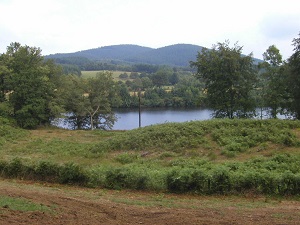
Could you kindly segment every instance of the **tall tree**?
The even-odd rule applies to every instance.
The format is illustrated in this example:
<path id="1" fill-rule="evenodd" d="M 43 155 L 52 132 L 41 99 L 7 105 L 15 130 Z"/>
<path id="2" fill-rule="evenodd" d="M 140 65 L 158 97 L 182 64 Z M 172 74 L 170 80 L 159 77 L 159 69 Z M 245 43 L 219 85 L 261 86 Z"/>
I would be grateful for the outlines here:
<path id="1" fill-rule="evenodd" d="M 55 90 L 55 86 L 52 80 L 55 73 L 55 66 L 45 62 L 41 54 L 41 49 L 35 47 L 23 46 L 19 43 L 16 42 L 7 47 L 7 51 L 3 57 L 5 59 L 6 72 L 2 68 L 2 74 L 9 71 L 9 76 L 5 81 L 8 88 L 9 86 L 9 103 L 13 109 L 13 116 L 21 127 L 28 128 L 34 128 L 39 125 L 49 123 L 52 116 L 51 103 L 52 102 Z"/>
<path id="2" fill-rule="evenodd" d="M 205 85 L 204 91 L 207 95 L 208 104 L 214 111 L 214 117 L 219 118 L 241 118 L 252 117 L 255 113 L 255 102 L 252 93 L 255 86 L 257 75 L 253 63 L 252 54 L 245 56 L 242 55 L 242 48 L 236 44 L 231 48 L 229 45 L 229 40 L 224 43 L 219 43 L 210 49 L 203 48 L 201 52 L 198 53 L 196 62 L 191 62 L 191 66 L 197 69 L 196 77 L 204 81 Z"/>
<path id="3" fill-rule="evenodd" d="M 260 88 L 263 89 L 261 92 L 262 93 L 263 103 L 267 108 L 269 112 L 269 116 L 272 118 L 277 118 L 277 114 L 281 112 L 283 104 L 285 100 L 285 91 L 286 89 L 284 83 L 285 83 L 284 70 L 282 56 L 276 46 L 272 44 L 263 54 L 264 62 L 260 64 L 260 68 L 264 71 L 261 75 L 261 80 L 260 84 L 261 84 Z"/>
<path id="4" fill-rule="evenodd" d="M 288 89 L 291 95 L 291 103 L 289 107 L 290 110 L 294 115 L 297 119 L 300 119 L 300 31 L 299 33 L 299 37 L 293 39 L 294 52 L 290 58 L 288 60 L 289 72 L 288 85 Z"/>

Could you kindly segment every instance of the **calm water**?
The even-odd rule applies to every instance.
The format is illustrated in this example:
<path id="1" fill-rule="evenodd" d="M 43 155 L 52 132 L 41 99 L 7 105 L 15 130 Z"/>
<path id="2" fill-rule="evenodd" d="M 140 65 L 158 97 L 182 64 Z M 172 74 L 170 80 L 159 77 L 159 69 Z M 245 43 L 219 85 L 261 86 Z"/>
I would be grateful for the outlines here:
<path id="1" fill-rule="evenodd" d="M 206 120 L 211 119 L 211 115 L 212 111 L 207 109 L 142 109 L 141 114 L 141 125 L 142 127 L 155 124 L 159 124 L 169 122 L 184 122 L 196 120 Z M 114 111 L 118 119 L 113 128 L 113 130 L 129 130 L 134 129 L 139 127 L 139 114 L 138 109 L 134 110 L 124 110 Z"/>
<path id="2" fill-rule="evenodd" d="M 160 124 L 170 122 L 185 122 L 197 120 L 208 120 L 212 118 L 211 113 L 212 115 L 213 111 L 208 109 L 173 109 L 158 108 L 156 109 L 142 109 L 141 114 L 141 126 L 143 127 L 156 124 Z M 134 129 L 139 127 L 139 114 L 138 109 L 124 109 L 122 110 L 115 110 L 114 112 L 118 119 L 113 128 L 113 130 L 129 130 Z M 64 128 L 68 129 L 68 124 L 64 124 L 64 120 L 60 118 L 56 118 L 52 123 L 53 125 Z M 255 118 L 260 119 L 260 112 L 258 109 L 257 112 L 258 116 Z M 285 119 L 285 117 L 281 115 L 278 115 L 278 118 Z M 264 119 L 267 117 L 263 117 Z"/>

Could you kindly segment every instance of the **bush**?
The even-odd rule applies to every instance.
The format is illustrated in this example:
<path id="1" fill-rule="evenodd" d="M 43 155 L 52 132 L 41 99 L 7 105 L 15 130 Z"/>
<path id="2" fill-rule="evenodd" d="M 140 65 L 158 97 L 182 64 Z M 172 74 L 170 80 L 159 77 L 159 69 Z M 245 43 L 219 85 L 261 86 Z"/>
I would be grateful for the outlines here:
<path id="1" fill-rule="evenodd" d="M 106 172 L 106 176 L 105 187 L 113 189 L 129 189 L 142 190 L 146 189 L 146 185 L 148 178 L 145 174 L 139 170 L 130 169 L 126 168 L 114 168 Z"/>
<path id="2" fill-rule="evenodd" d="M 121 154 L 115 157 L 115 160 L 120 163 L 123 164 L 127 164 L 132 163 L 139 158 L 138 157 L 136 154 L 122 153 L 124 154 Z"/>
<path id="3" fill-rule="evenodd" d="M 11 178 L 20 178 L 24 176 L 25 174 L 26 168 L 23 164 L 20 159 L 16 158 L 9 163 L 8 162 L 4 168 L 4 172 L 3 170 L 5 176 Z"/>
<path id="4" fill-rule="evenodd" d="M 45 161 L 41 161 L 35 168 L 35 174 L 37 178 L 37 179 L 46 181 L 51 182 L 51 181 L 55 181 L 57 180 L 59 176 L 60 166 L 59 166 L 56 164 L 49 162 Z"/>
<path id="5" fill-rule="evenodd" d="M 76 165 L 73 163 L 68 163 L 61 167 L 60 166 L 59 175 L 59 182 L 63 184 L 79 184 L 83 185 L 87 183 L 89 179 L 87 175 L 83 170 L 82 168 L 77 165 Z"/>
<path id="6" fill-rule="evenodd" d="M 209 177 L 208 172 L 200 169 L 193 169 L 189 168 L 181 169 L 176 168 L 171 171 L 166 175 L 166 179 L 167 187 L 170 192 L 179 193 L 192 193 L 190 192 L 202 194 L 209 193 L 210 186 L 209 185 Z"/>

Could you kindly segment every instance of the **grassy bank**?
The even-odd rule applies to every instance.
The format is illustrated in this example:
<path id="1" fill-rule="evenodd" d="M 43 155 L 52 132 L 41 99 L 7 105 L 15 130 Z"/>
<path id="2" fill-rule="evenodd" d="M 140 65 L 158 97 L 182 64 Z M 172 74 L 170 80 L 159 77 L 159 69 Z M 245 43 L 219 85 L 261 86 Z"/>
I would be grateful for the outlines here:
<path id="1" fill-rule="evenodd" d="M 72 131 L 50 128 L 30 131 L 26 131 L 15 128 L 4 121 L 0 125 L 0 130 L 5 128 L 10 135 L 2 135 L 0 171 L 2 177 L 20 178 L 81 185 L 95 187 L 103 187 L 115 189 L 132 189 L 173 192 L 180 193 L 217 194 L 235 194 L 248 191 L 266 194 L 287 195 L 297 195 L 300 190 L 300 121 L 270 120 L 211 120 L 209 121 L 198 121 L 183 123 L 171 123 L 146 127 L 129 131 Z"/>

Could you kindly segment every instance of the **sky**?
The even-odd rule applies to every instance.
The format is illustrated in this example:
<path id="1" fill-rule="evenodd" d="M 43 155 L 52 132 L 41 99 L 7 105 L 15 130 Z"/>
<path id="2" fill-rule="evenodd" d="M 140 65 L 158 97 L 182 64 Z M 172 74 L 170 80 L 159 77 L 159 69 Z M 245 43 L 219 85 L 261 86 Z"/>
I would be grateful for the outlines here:
<path id="1" fill-rule="evenodd" d="M 6 52 L 6 48 L 13 42 L 18 42 L 24 45 L 41 48 L 43 55 L 73 52 L 110 45 L 127 44 L 134 44 L 154 48 L 158 48 L 175 44 L 192 44 L 210 48 L 215 44 L 229 40 L 232 46 L 237 42 L 239 46 L 243 46 L 243 54 L 253 53 L 254 57 L 262 59 L 262 55 L 270 45 L 276 45 L 285 60 L 293 54 L 292 40 L 299 37 L 300 31 L 300 0 L 253 0 L 249 1 L 235 0 L 109 0 L 0 0 L 0 53 Z"/>

